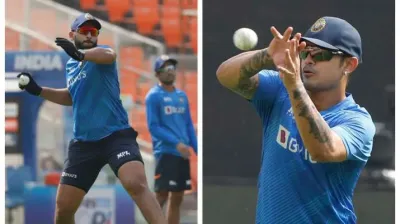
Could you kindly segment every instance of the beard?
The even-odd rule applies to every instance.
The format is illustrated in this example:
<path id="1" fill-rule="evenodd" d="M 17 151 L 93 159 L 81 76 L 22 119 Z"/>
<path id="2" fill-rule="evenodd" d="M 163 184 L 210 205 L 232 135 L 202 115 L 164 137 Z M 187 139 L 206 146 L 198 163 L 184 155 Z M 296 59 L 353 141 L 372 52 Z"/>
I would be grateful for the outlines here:
<path id="1" fill-rule="evenodd" d="M 85 46 L 84 44 L 89 42 L 89 41 L 80 41 L 76 39 L 78 38 L 74 38 L 74 42 L 76 47 L 79 49 L 89 49 L 93 48 L 97 46 L 97 41 L 90 41 L 90 42 L 93 45 L 89 46 Z"/>
<path id="2" fill-rule="evenodd" d="M 304 86 L 307 91 L 314 93 L 330 91 L 330 90 L 338 88 L 341 82 L 341 79 L 328 82 L 329 83 L 323 83 L 319 81 L 315 80 L 308 80 L 301 75 L 301 76 L 303 83 Z"/>

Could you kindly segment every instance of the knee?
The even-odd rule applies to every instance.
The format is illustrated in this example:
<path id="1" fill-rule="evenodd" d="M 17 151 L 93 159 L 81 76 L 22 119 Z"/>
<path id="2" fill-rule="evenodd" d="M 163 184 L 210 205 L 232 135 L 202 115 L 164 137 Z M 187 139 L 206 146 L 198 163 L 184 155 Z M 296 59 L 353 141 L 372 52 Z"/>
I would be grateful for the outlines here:
<path id="1" fill-rule="evenodd" d="M 74 216 L 74 215 L 76 211 L 75 207 L 74 207 L 72 202 L 70 202 L 68 198 L 60 198 L 56 200 L 56 216 L 58 219 L 70 217 Z"/>
<path id="2" fill-rule="evenodd" d="M 171 206 L 176 207 L 180 207 L 181 204 L 183 200 L 183 196 L 184 196 L 183 192 L 172 192 L 171 196 L 170 201 Z"/>
<path id="3" fill-rule="evenodd" d="M 161 191 L 156 193 L 156 197 L 159 202 L 162 207 L 163 205 L 166 201 L 167 201 L 169 193 L 170 192 L 165 191 Z"/>
<path id="4" fill-rule="evenodd" d="M 148 190 L 148 188 L 146 178 L 144 175 L 138 175 L 134 176 L 131 176 L 133 177 L 126 180 L 121 181 L 125 188 L 131 196 L 136 196 L 140 195 L 146 191 Z"/>

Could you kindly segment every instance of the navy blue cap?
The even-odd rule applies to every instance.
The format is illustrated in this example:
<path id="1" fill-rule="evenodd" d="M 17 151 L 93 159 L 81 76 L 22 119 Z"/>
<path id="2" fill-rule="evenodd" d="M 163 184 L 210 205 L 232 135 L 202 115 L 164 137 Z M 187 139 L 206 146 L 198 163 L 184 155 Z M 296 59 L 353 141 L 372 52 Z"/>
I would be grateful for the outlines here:
<path id="1" fill-rule="evenodd" d="M 333 17 L 322 17 L 315 22 L 305 34 L 301 39 L 308 41 L 322 48 L 330 50 L 334 50 L 341 51 L 352 56 L 357 57 L 361 64 L 362 58 L 362 43 L 361 38 L 359 33 L 351 24 L 344 20 L 339 18 Z"/>
<path id="2" fill-rule="evenodd" d="M 159 71 L 159 70 L 166 62 L 170 62 L 174 65 L 177 65 L 178 63 L 179 62 L 175 59 L 171 58 L 167 55 L 161 55 L 161 56 L 157 58 L 154 64 L 154 70 L 155 72 Z"/>
<path id="3" fill-rule="evenodd" d="M 88 21 L 93 21 L 94 26 L 99 30 L 101 29 L 101 25 L 99 21 L 95 19 L 92 15 L 88 13 L 85 13 L 76 18 L 72 25 L 71 24 L 71 29 L 72 31 L 76 31 L 81 25 Z"/>

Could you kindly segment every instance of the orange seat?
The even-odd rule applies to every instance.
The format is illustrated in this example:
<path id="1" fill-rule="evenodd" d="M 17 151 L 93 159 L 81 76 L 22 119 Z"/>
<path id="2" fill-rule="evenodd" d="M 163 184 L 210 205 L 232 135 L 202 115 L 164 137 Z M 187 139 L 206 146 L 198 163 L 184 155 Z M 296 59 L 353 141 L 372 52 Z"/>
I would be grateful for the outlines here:
<path id="1" fill-rule="evenodd" d="M 108 10 L 109 20 L 112 22 L 120 22 L 124 20 L 124 16 L 127 11 L 132 7 L 130 0 L 105 0 L 105 5 Z"/>
<path id="2" fill-rule="evenodd" d="M 97 0 L 80 0 L 80 7 L 84 10 L 86 10 L 95 9 L 97 5 Z"/>
<path id="3" fill-rule="evenodd" d="M 138 68 L 143 68 L 144 52 L 142 48 L 134 46 L 135 47 L 121 47 L 120 50 L 120 61 L 122 66 L 126 65 L 128 66 L 132 66 Z"/>
<path id="4" fill-rule="evenodd" d="M 180 0 L 164 0 L 163 3 L 164 6 L 167 6 L 180 7 Z"/>
<path id="5" fill-rule="evenodd" d="M 184 9 L 197 9 L 197 0 L 181 0 L 181 7 Z"/>
<path id="6" fill-rule="evenodd" d="M 159 22 L 160 19 L 158 7 L 157 5 L 153 6 L 139 6 L 133 7 L 134 22 L 136 23 L 137 27 L 139 33 L 144 34 L 151 34 L 155 25 Z"/>
<path id="7" fill-rule="evenodd" d="M 161 28 L 164 35 L 165 40 L 167 47 L 178 47 L 182 44 L 183 36 L 182 38 L 181 27 L 181 23 L 180 19 L 176 18 L 177 19 L 163 19 L 161 23 Z"/>
<path id="8" fill-rule="evenodd" d="M 194 52 L 197 53 L 197 22 L 197 17 L 192 17 L 190 25 L 190 44 Z"/>

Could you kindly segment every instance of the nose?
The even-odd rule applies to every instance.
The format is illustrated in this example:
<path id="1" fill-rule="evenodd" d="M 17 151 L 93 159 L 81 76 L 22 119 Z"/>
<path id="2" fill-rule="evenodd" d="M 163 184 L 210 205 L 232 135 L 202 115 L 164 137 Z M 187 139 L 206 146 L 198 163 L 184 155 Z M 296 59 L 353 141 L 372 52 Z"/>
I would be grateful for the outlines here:
<path id="1" fill-rule="evenodd" d="M 86 37 L 89 39 L 92 37 L 91 32 L 87 32 Z"/>
<path id="2" fill-rule="evenodd" d="M 305 64 L 315 64 L 314 60 L 312 58 L 311 54 L 308 54 L 306 58 L 303 60 Z"/>

